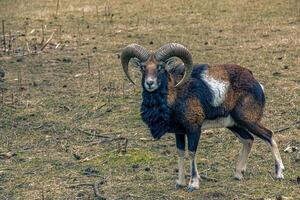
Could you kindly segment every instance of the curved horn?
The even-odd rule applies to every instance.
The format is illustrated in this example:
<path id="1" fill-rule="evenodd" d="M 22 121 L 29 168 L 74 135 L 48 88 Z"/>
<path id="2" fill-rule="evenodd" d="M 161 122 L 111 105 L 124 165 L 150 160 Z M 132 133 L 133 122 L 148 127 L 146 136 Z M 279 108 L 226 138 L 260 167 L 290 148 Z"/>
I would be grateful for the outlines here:
<path id="1" fill-rule="evenodd" d="M 183 62 L 185 66 L 185 72 L 183 77 L 180 81 L 175 87 L 178 87 L 182 85 L 187 82 L 187 81 L 190 77 L 191 76 L 193 63 L 191 54 L 187 48 L 180 44 L 174 43 L 169 43 L 171 44 L 167 44 L 161 47 L 156 51 L 155 56 L 158 61 L 164 61 L 169 58 L 172 57 L 176 57 L 180 58 Z"/>
<path id="2" fill-rule="evenodd" d="M 137 58 L 142 61 L 146 61 L 149 57 L 149 53 L 148 52 L 144 47 L 137 44 L 131 44 L 127 46 L 123 49 L 121 56 L 121 62 L 122 66 L 127 78 L 135 85 L 135 84 L 131 78 L 130 78 L 128 70 L 128 64 L 131 58 Z"/>

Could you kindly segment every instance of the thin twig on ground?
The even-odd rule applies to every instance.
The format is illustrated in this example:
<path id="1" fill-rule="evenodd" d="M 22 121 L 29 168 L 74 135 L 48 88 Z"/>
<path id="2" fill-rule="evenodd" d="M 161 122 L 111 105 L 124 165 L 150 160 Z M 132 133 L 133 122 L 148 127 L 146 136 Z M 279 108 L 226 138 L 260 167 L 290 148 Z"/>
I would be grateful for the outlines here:
<path id="1" fill-rule="evenodd" d="M 104 184 L 109 178 L 109 176 L 107 177 L 103 180 L 99 179 L 101 180 L 96 181 L 93 185 L 94 192 L 95 196 L 97 199 L 98 200 L 105 200 L 106 198 L 102 196 L 99 190 L 99 186 Z"/>
<path id="2" fill-rule="evenodd" d="M 295 125 L 300 124 L 300 120 L 299 120 L 295 122 L 286 127 L 281 128 L 276 130 L 273 131 L 275 132 L 282 132 L 289 129 Z"/>
<path id="3" fill-rule="evenodd" d="M 207 175 L 200 174 L 200 178 L 201 178 L 208 181 L 217 182 L 217 179 L 211 177 L 205 176 Z"/>
<path id="4" fill-rule="evenodd" d="M 104 140 L 99 142 L 99 144 L 108 143 L 106 142 L 111 142 L 119 140 L 129 140 L 127 138 L 123 137 L 114 137 L 116 138 L 112 138 Z"/>
<path id="5" fill-rule="evenodd" d="M 91 131 L 84 130 L 80 128 L 76 128 L 77 130 L 90 136 L 98 137 L 103 138 L 112 138 L 110 136 L 97 134 L 96 131 L 97 130 L 89 130 Z"/>
<path id="6" fill-rule="evenodd" d="M 41 48 L 40 51 L 43 51 L 45 47 L 49 44 L 53 37 L 56 31 L 54 31 L 51 35 L 50 37 Z"/>
<path id="7" fill-rule="evenodd" d="M 0 160 L 3 159 L 10 159 L 12 157 L 17 155 L 16 152 L 12 151 L 13 152 L 1 153 L 0 154 Z"/>
<path id="8" fill-rule="evenodd" d="M 3 40 L 3 44 L 4 48 L 3 49 L 5 53 L 6 51 L 6 45 L 5 32 L 5 22 L 6 21 L 2 20 L 2 26 Z"/>
<path id="9" fill-rule="evenodd" d="M 83 183 L 71 185 L 70 184 L 69 188 L 74 188 L 86 186 L 89 187 L 93 187 L 95 198 L 98 200 L 105 200 L 106 198 L 102 196 L 102 195 L 99 189 L 99 186 L 102 185 L 107 182 L 110 177 L 111 176 L 108 176 L 104 178 L 102 177 L 94 183 Z"/>

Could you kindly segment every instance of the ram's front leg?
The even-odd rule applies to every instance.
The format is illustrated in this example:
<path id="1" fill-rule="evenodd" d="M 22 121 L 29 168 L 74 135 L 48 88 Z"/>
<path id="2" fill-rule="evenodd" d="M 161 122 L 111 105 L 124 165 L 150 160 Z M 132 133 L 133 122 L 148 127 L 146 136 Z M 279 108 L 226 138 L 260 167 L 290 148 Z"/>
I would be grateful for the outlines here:
<path id="1" fill-rule="evenodd" d="M 176 182 L 176 189 L 179 189 L 185 186 L 186 185 L 185 178 L 184 162 L 185 148 L 185 135 L 183 134 L 177 134 L 175 135 L 176 139 L 176 143 L 178 155 L 178 180 Z"/>
<path id="2" fill-rule="evenodd" d="M 187 188 L 187 191 L 190 192 L 194 191 L 194 190 L 199 188 L 199 176 L 196 163 L 196 154 L 197 148 L 201 133 L 200 130 L 201 130 L 200 128 L 192 131 L 187 134 L 188 140 L 188 147 L 190 163 L 191 167 L 190 172 L 190 179 L 189 184 Z"/>

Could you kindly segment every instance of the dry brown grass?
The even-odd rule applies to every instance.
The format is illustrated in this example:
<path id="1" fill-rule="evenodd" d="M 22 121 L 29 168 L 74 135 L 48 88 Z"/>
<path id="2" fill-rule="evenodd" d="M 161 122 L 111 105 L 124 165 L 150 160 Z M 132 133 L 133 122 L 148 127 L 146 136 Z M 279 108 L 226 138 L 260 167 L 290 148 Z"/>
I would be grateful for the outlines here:
<path id="1" fill-rule="evenodd" d="M 234 0 L 218 1 L 179 0 L 171 1 L 152 0 L 140 1 L 98 1 L 60 0 L 58 16 L 55 16 L 56 8 L 56 1 L 20 0 L 1 0 L 0 5 L 0 18 L 5 20 L 6 32 L 11 31 L 12 35 L 23 35 L 15 38 L 12 48 L 17 52 L 0 53 L 0 64 L 6 71 L 6 83 L 8 90 L 3 93 L 4 101 L 0 106 L 0 153 L 15 152 L 16 156 L 0 160 L 0 199 L 93 199 L 95 194 L 90 186 L 71 187 L 77 184 L 93 183 L 101 177 L 110 177 L 106 183 L 101 186 L 101 192 L 109 199 L 251 199 L 272 198 L 282 195 L 294 199 L 300 199 L 300 187 L 296 180 L 300 175 L 300 163 L 296 161 L 296 152 L 283 154 L 283 149 L 289 144 L 300 147 L 300 130 L 296 125 L 276 135 L 286 169 L 285 174 L 286 179 L 282 181 L 274 180 L 273 158 L 266 145 L 257 138 L 249 159 L 248 171 L 245 180 L 238 182 L 233 179 L 233 168 L 241 145 L 235 137 L 226 130 L 218 130 L 208 131 L 203 134 L 198 154 L 198 170 L 218 180 L 217 182 L 201 181 L 200 190 L 190 193 L 174 189 L 177 165 L 173 135 L 169 135 L 157 142 L 151 141 L 149 133 L 139 116 L 140 88 L 135 88 L 126 81 L 122 72 L 118 56 L 122 48 L 130 43 L 138 43 L 150 49 L 156 49 L 165 43 L 174 42 L 182 43 L 190 49 L 196 62 L 213 64 L 218 63 L 236 63 L 251 69 L 265 87 L 267 98 L 267 106 L 263 121 L 269 128 L 276 129 L 290 125 L 300 119 L 300 78 L 299 41 L 300 37 L 299 0 L 278 1 Z M 44 24 L 46 40 L 53 31 L 57 30 L 52 41 L 43 52 L 37 55 L 22 56 L 24 47 L 27 55 L 26 41 L 31 49 L 41 46 L 41 28 Z M 127 153 L 119 153 L 119 140 L 107 141 L 103 136 L 128 138 Z M 87 60 L 90 59 L 91 71 L 89 75 Z M 132 71 L 138 83 L 139 73 Z M 98 71 L 100 71 L 100 95 L 99 90 Z M 18 74 L 21 74 L 21 89 L 18 79 Z M 55 48 L 61 40 L 61 46 Z"/>

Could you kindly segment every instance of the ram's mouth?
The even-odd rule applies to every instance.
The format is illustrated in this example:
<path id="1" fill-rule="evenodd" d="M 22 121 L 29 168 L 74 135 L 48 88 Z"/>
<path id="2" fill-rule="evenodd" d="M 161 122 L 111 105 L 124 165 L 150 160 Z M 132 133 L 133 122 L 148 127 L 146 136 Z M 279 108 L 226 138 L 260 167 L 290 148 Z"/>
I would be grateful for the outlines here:
<path id="1" fill-rule="evenodd" d="M 152 86 L 148 86 L 147 84 L 144 84 L 145 89 L 149 92 L 153 92 L 157 90 L 158 89 L 158 85 L 157 84 Z"/>

